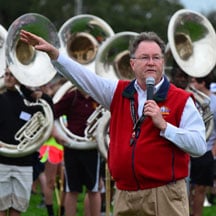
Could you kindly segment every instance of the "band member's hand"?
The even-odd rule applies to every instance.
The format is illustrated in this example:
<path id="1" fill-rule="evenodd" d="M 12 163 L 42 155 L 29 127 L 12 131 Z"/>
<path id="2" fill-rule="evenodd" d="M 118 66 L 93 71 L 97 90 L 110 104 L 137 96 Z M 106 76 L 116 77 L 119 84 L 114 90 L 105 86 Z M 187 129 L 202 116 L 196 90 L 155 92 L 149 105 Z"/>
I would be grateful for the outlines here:
<path id="1" fill-rule="evenodd" d="M 147 100 L 144 107 L 144 115 L 147 116 L 151 117 L 154 124 L 154 125 L 162 131 L 166 131 L 165 130 L 167 126 L 167 122 L 164 119 L 161 113 L 160 107 L 157 104 L 154 100 Z"/>
<path id="2" fill-rule="evenodd" d="M 59 52 L 57 48 L 56 48 L 51 44 L 47 42 L 47 41 L 40 37 L 36 35 L 31 33 L 24 30 L 21 30 L 20 33 L 20 40 L 24 42 L 29 44 L 30 45 L 34 46 L 35 49 L 38 50 L 42 51 L 47 53 L 52 60 L 56 60 L 58 58 Z"/>

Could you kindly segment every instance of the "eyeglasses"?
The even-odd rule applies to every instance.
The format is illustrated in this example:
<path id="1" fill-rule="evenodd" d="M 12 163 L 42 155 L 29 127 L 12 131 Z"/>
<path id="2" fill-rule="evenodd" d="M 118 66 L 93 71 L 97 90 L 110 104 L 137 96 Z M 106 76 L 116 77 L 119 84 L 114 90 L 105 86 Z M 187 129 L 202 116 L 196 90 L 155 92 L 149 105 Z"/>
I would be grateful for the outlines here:
<path id="1" fill-rule="evenodd" d="M 132 59 L 140 60 L 145 63 L 149 62 L 151 59 L 154 63 L 158 63 L 162 60 L 161 59 L 165 58 L 164 57 L 160 55 L 155 55 L 157 56 L 151 56 L 153 57 L 147 56 L 138 57 L 136 58 L 137 57 L 132 57 Z"/>

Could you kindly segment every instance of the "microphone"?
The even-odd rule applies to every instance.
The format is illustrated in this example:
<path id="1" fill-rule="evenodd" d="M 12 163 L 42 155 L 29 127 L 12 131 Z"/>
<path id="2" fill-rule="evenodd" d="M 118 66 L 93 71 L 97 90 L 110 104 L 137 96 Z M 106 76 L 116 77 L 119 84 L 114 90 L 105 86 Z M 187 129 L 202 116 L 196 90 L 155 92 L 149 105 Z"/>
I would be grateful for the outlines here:
<path id="1" fill-rule="evenodd" d="M 155 79 L 152 77 L 148 77 L 147 79 L 146 77 L 146 82 L 147 96 L 147 100 L 152 100 L 153 98 L 154 91 Z"/>

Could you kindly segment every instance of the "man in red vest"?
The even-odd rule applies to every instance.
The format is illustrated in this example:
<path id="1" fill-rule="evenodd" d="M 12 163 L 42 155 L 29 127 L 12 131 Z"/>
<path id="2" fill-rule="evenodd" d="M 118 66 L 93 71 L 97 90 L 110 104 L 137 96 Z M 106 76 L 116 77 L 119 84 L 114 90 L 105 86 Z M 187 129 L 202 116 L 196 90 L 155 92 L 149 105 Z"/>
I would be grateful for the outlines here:
<path id="1" fill-rule="evenodd" d="M 131 81 L 127 80 L 112 80 L 101 77 L 92 72 L 87 68 L 59 52 L 60 51 L 38 36 L 22 30 L 20 34 L 21 40 L 32 45 L 38 50 L 46 52 L 51 59 L 55 67 L 68 79 L 75 83 L 96 100 L 111 112 L 110 127 L 110 140 L 108 158 L 108 165 L 111 174 L 116 183 L 116 188 L 114 208 L 114 216 L 142 215 L 143 216 L 158 215 L 189 216 L 188 197 L 185 180 L 188 175 L 188 169 L 189 155 L 200 156 L 206 152 L 205 130 L 205 126 L 201 117 L 194 103 L 193 96 L 189 93 L 176 87 L 170 83 L 164 73 L 164 60 L 165 44 L 155 32 L 144 32 L 138 35 L 130 46 L 130 65 L 135 75 L 135 79 Z"/>

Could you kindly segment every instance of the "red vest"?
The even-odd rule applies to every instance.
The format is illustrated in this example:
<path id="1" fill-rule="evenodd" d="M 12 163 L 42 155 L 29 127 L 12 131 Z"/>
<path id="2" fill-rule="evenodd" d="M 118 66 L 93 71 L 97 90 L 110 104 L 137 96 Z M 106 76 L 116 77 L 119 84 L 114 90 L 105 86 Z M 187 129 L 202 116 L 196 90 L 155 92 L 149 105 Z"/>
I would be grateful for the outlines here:
<path id="1" fill-rule="evenodd" d="M 184 178 L 188 175 L 188 169 L 189 155 L 181 150 L 172 143 L 160 135 L 160 130 L 153 125 L 151 118 L 147 117 L 142 124 L 140 134 L 134 145 L 130 145 L 133 129 L 133 124 L 130 106 L 130 99 L 121 95 L 125 89 L 129 84 L 129 81 L 119 81 L 117 88 L 115 92 L 111 106 L 110 135 L 110 143 L 108 157 L 108 164 L 112 176 L 116 182 L 117 188 L 124 190 L 136 190 L 156 187 L 167 184 L 176 180 Z M 175 87 L 174 85 L 170 84 L 167 88 L 167 94 L 163 101 L 157 102 L 166 121 L 178 127 L 180 122 L 182 113 L 186 102 L 190 94 L 183 90 Z M 134 92 L 135 104 L 137 104 L 137 92 Z"/>

